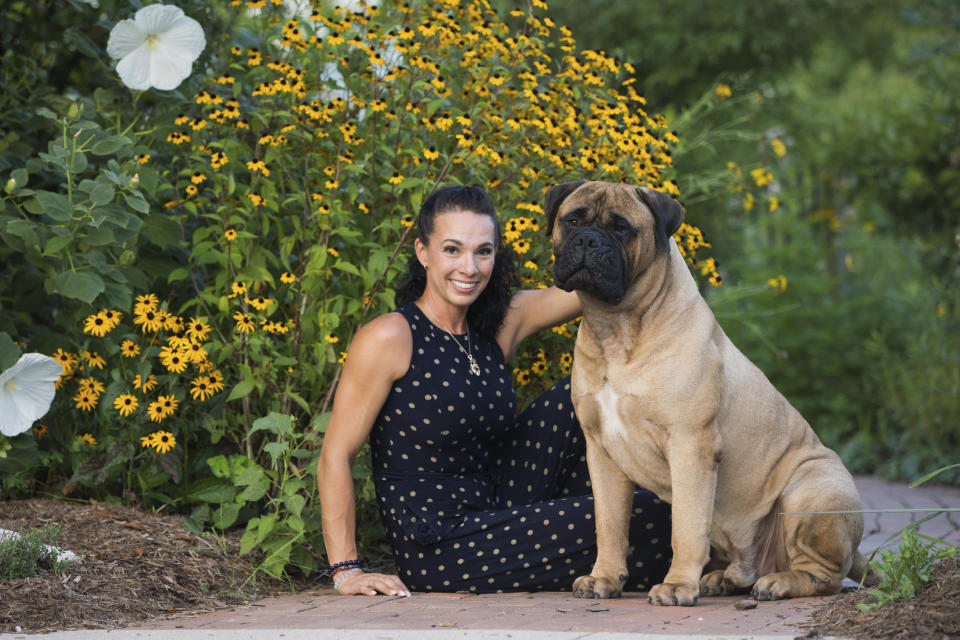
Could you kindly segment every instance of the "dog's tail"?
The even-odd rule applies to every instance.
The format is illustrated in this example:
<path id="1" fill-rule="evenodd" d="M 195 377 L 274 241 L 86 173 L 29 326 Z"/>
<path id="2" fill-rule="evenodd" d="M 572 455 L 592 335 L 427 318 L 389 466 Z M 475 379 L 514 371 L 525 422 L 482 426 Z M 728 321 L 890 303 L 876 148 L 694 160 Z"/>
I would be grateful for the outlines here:
<path id="1" fill-rule="evenodd" d="M 880 584 L 880 576 L 873 568 L 869 566 L 866 558 L 858 551 L 856 550 L 853 563 L 846 577 L 861 583 L 868 588 Z"/>

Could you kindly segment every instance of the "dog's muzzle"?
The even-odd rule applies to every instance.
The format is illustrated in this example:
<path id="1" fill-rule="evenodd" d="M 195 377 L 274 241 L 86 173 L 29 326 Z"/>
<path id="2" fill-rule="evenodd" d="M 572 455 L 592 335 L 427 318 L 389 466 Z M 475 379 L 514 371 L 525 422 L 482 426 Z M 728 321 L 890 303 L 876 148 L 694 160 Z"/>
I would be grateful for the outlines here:
<path id="1" fill-rule="evenodd" d="M 605 230 L 594 227 L 583 227 L 570 234 L 560 252 L 556 257 L 555 268 L 555 281 L 558 287 L 566 291 L 579 290 L 592 295 L 610 304 L 618 304 L 626 293 L 626 257 L 622 246 Z"/>

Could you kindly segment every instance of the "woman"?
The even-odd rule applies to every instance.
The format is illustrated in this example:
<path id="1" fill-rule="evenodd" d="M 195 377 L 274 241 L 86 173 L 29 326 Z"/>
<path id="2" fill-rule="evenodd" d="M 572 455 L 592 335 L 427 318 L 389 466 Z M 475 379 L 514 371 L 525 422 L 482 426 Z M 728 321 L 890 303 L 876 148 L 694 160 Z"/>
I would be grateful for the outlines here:
<path id="1" fill-rule="evenodd" d="M 553 387 L 518 417 L 506 362 L 526 336 L 570 320 L 581 314 L 578 296 L 553 288 L 509 293 L 512 268 L 506 250 L 496 257 L 501 234 L 492 202 L 482 189 L 455 185 L 437 190 L 421 207 L 407 285 L 397 294 L 402 306 L 361 327 L 350 346 L 317 467 L 325 545 L 336 589 L 342 594 L 405 594 L 412 588 L 419 591 L 567 590 L 577 576 L 589 573 L 596 554 L 596 538 L 583 438 L 572 409 L 568 380 Z M 352 463 L 369 435 L 378 504 L 401 576 L 363 572 L 357 559 Z M 669 507 L 647 491 L 636 491 L 631 531 L 630 586 L 637 589 L 660 581 L 669 564 Z"/>

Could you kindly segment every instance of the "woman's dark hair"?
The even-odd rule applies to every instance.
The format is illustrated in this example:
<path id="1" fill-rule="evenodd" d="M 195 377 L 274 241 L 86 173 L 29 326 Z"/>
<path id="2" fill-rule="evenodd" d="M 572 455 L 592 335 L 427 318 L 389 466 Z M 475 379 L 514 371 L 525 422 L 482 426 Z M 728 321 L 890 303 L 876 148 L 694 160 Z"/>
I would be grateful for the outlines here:
<path id="1" fill-rule="evenodd" d="M 500 246 L 501 231 L 494 206 L 488 194 L 481 187 L 454 185 L 440 188 L 428 197 L 421 207 L 416 221 L 418 237 L 425 245 L 434 229 L 436 217 L 447 212 L 462 210 L 488 216 L 493 220 L 497 250 L 493 271 L 487 285 L 468 310 L 467 319 L 468 325 L 482 337 L 490 340 L 494 339 L 502 323 L 517 280 L 514 264 L 512 247 L 508 245 Z M 414 253 L 409 259 L 406 272 L 396 292 L 397 305 L 402 305 L 416 300 L 423 294 L 426 284 L 426 272 Z"/>

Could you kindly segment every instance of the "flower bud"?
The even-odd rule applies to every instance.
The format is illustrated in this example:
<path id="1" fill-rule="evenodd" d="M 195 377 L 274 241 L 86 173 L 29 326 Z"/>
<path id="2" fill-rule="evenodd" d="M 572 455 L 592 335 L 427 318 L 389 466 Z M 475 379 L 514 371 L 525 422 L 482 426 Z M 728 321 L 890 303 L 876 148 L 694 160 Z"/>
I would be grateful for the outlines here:
<path id="1" fill-rule="evenodd" d="M 129 184 L 130 186 L 134 186 L 138 185 L 140 180 L 139 175 L 137 172 L 130 180 Z"/>
<path id="2" fill-rule="evenodd" d="M 4 189 L 6 194 L 12 194 L 15 190 L 17 186 L 17 183 L 15 179 L 11 177 L 7 182 Z"/>

